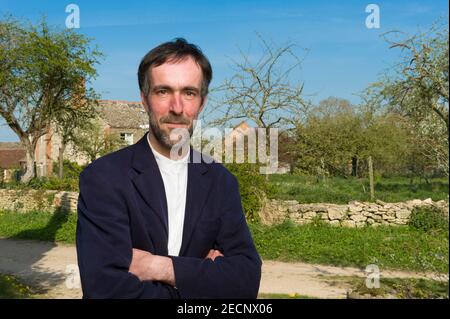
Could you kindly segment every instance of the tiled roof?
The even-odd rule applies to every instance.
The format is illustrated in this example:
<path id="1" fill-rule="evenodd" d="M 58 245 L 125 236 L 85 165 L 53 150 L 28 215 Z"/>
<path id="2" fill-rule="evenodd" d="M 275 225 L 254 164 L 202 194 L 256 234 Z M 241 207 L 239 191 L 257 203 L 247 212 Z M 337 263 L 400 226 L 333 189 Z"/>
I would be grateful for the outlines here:
<path id="1" fill-rule="evenodd" d="M 0 142 L 0 150 L 8 149 L 24 149 L 20 142 Z"/>
<path id="2" fill-rule="evenodd" d="M 111 127 L 116 128 L 141 128 L 148 127 L 148 116 L 141 102 L 136 102 L 113 100 L 99 100 L 99 106 L 102 117 Z"/>
<path id="3" fill-rule="evenodd" d="M 25 159 L 26 151 L 23 149 L 15 148 L 17 149 L 0 149 L 0 168 L 5 169 L 15 168 L 20 166 L 19 165 L 20 161 L 24 161 Z"/>

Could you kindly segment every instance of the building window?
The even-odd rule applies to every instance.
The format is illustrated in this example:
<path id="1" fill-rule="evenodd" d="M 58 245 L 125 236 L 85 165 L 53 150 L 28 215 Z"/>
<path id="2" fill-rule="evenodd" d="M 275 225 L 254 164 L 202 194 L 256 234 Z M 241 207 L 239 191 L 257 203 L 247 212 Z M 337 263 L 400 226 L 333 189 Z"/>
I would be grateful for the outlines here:
<path id="1" fill-rule="evenodd" d="M 128 145 L 132 145 L 133 143 L 133 134 L 131 133 L 120 133 L 120 137 L 122 141 L 125 141 Z"/>

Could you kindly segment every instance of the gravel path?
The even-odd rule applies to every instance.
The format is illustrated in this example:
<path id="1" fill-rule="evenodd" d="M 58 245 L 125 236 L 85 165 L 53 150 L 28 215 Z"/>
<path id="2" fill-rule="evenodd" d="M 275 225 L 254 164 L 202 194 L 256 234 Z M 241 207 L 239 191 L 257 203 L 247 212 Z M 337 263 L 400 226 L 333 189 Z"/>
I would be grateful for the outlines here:
<path id="1" fill-rule="evenodd" d="M 36 288 L 40 296 L 44 298 L 81 298 L 81 292 L 77 267 L 76 251 L 74 246 L 44 242 L 26 240 L 0 239 L 0 273 L 14 275 L 21 279 L 25 283 Z M 366 277 L 365 271 L 356 268 L 327 266 L 303 263 L 287 263 L 275 261 L 264 261 L 262 271 L 262 278 L 260 288 L 260 293 L 270 293 L 297 294 L 320 298 L 345 298 L 349 286 L 342 280 L 338 277 Z M 435 279 L 432 274 L 423 274 L 399 271 L 382 271 L 381 277 L 412 278 L 430 278 Z"/>

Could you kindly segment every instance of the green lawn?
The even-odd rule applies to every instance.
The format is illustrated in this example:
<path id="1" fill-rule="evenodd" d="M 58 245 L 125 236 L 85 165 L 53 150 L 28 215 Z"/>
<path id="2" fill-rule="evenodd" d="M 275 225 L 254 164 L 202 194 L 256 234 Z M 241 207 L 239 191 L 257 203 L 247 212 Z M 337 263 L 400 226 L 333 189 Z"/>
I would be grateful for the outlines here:
<path id="1" fill-rule="evenodd" d="M 296 261 L 343 266 L 351 266 L 364 267 L 369 264 L 377 264 L 380 268 L 401 269 L 407 270 L 448 272 L 449 242 L 449 236 L 448 231 L 428 232 L 412 229 L 407 226 L 396 227 L 360 228 L 354 229 L 311 224 L 299 226 L 289 223 L 275 226 L 266 226 L 258 224 L 249 224 L 251 229 L 257 248 L 263 259 L 286 261 Z M 61 242 L 71 244 L 75 243 L 76 214 L 50 213 L 37 212 L 31 213 L 22 213 L 0 212 L 0 236 L 25 239 L 32 239 Z"/>
<path id="2" fill-rule="evenodd" d="M 0 236 L 5 237 L 10 237 L 22 239 L 34 239 L 46 241 L 56 241 L 71 244 L 75 243 L 76 220 L 77 220 L 76 214 L 41 212 L 20 213 L 12 212 L 0 212 Z"/>
<path id="3" fill-rule="evenodd" d="M 269 226 L 254 224 L 250 225 L 257 248 L 263 259 L 287 261 L 296 261 L 343 266 L 353 266 L 364 268 L 370 264 L 376 264 L 382 269 L 397 269 L 419 271 L 433 271 L 448 273 L 449 269 L 448 263 L 449 253 L 449 236 L 448 231 L 426 232 L 409 228 L 408 226 L 394 227 L 377 227 L 353 228 L 335 227 L 324 224 L 295 225 L 290 222 L 275 226 Z"/>
<path id="4" fill-rule="evenodd" d="M 319 202 L 345 204 L 352 200 L 363 201 L 370 201 L 370 191 L 368 179 L 364 179 L 331 177 L 324 179 L 320 179 L 310 176 L 300 176 L 284 174 L 282 175 L 271 175 L 269 180 L 273 189 L 273 194 L 269 197 L 286 200 L 296 200 L 302 203 L 314 203 Z M 390 202 L 398 202 L 413 199 L 422 199 L 431 198 L 436 201 L 444 199 L 447 200 L 449 192 L 449 183 L 447 178 L 437 178 L 429 180 L 429 184 L 425 180 L 416 178 L 412 180 L 408 178 L 397 177 L 395 178 L 377 178 L 375 181 L 375 198 L 383 201 Z"/>

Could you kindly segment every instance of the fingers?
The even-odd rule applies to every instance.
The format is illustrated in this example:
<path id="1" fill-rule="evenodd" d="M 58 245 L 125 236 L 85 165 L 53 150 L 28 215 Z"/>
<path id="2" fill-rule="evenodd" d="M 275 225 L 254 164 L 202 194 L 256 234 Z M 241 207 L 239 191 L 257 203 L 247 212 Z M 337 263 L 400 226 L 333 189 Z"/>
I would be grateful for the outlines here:
<path id="1" fill-rule="evenodd" d="M 204 258 L 207 259 L 212 259 L 212 258 L 214 251 L 212 248 L 208 253 L 206 257 Z"/>
<path id="2" fill-rule="evenodd" d="M 222 257 L 224 256 L 220 251 L 216 250 L 215 249 L 213 255 L 212 260 L 214 261 L 216 257 L 220 257 L 218 256 Z"/>
<path id="3" fill-rule="evenodd" d="M 219 250 L 211 249 L 208 253 L 206 257 L 204 258 L 206 259 L 208 258 L 213 260 L 214 261 L 216 257 L 222 257 L 224 256 Z"/>

